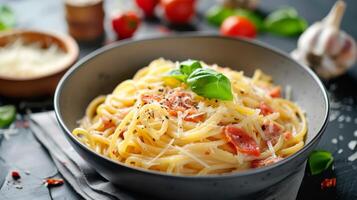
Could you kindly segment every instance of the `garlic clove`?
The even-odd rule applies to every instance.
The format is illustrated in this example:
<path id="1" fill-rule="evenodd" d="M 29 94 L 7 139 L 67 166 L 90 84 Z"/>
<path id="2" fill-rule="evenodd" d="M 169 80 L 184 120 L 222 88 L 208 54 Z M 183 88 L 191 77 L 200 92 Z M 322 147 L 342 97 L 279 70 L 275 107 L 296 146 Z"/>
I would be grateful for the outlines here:
<path id="1" fill-rule="evenodd" d="M 306 51 L 310 51 L 315 45 L 317 41 L 317 39 L 322 30 L 323 27 L 321 22 L 316 22 L 307 29 L 300 37 L 298 41 L 298 49 L 301 50 Z"/>
<path id="2" fill-rule="evenodd" d="M 346 34 L 342 31 L 335 31 L 331 36 L 328 42 L 326 52 L 329 55 L 334 57 L 338 55 L 341 51 L 344 45 L 346 38 Z"/>
<path id="3" fill-rule="evenodd" d="M 338 35 L 338 31 L 336 29 L 328 27 L 324 27 L 317 38 L 317 40 L 311 50 L 311 52 L 315 54 L 315 55 L 319 55 L 321 56 L 327 53 L 328 48 L 327 48 L 330 41 L 332 37 Z"/>
<path id="4" fill-rule="evenodd" d="M 343 66 L 345 66 L 348 68 L 354 64 L 356 62 L 357 58 L 357 47 L 356 43 L 353 38 L 349 35 L 345 34 L 346 38 L 346 39 L 343 46 L 336 59 L 337 63 L 338 63 Z"/>

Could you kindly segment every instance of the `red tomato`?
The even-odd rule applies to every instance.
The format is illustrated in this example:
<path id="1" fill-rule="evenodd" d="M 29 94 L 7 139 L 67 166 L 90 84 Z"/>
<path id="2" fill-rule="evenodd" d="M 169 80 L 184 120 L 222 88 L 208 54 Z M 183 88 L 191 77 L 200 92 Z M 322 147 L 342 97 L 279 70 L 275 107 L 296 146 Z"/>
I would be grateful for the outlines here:
<path id="1" fill-rule="evenodd" d="M 155 8 L 159 1 L 160 0 L 135 0 L 135 1 L 137 5 L 144 13 L 146 17 L 152 17 L 154 14 Z"/>
<path id="2" fill-rule="evenodd" d="M 251 137 L 249 135 L 244 129 L 236 127 L 237 126 L 231 125 L 227 125 L 225 128 L 224 132 L 225 136 L 229 142 L 233 144 L 237 151 L 253 156 L 259 156 L 260 154 L 260 150 L 258 145 L 255 140 Z"/>
<path id="3" fill-rule="evenodd" d="M 189 22 L 194 15 L 195 13 L 195 0 L 161 0 L 161 4 L 164 10 L 165 15 L 167 20 L 175 24 L 184 24 Z"/>
<path id="4" fill-rule="evenodd" d="M 135 32 L 138 28 L 140 24 L 140 19 L 136 13 L 131 11 L 129 11 L 117 16 L 112 19 L 112 26 L 118 37 L 118 38 L 122 39 L 129 38 L 133 36 Z"/>
<path id="5" fill-rule="evenodd" d="M 221 26 L 220 31 L 222 35 L 229 36 L 237 36 L 249 38 L 255 38 L 257 33 L 257 31 L 255 25 L 250 21 L 246 18 L 239 16 L 231 16 L 224 20 Z"/>

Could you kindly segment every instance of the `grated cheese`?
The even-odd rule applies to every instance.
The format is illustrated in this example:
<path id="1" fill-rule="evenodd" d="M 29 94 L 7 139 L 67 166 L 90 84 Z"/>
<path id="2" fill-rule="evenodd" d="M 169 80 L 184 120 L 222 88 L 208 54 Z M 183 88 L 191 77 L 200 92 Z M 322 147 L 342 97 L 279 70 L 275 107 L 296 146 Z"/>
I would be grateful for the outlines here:
<path id="1" fill-rule="evenodd" d="M 166 151 L 170 148 L 174 141 L 174 139 L 171 139 L 170 141 L 166 146 L 160 153 L 147 163 L 149 165 L 155 161 L 165 153 L 166 153 Z"/>
<path id="2" fill-rule="evenodd" d="M 58 67 L 61 67 L 63 63 L 67 62 L 68 54 L 61 50 L 57 45 L 53 44 L 48 48 L 44 49 L 38 43 L 28 44 L 24 44 L 22 40 L 16 40 L 16 41 L 6 46 L 0 48 L 0 75 L 9 77 L 22 78 L 28 78 L 38 76 L 45 75 L 56 72 L 58 69 Z"/>
<path id="3" fill-rule="evenodd" d="M 268 141 L 267 143 L 269 150 L 272 154 L 273 158 L 276 158 L 277 157 L 275 153 L 275 151 L 271 142 L 272 141 Z"/>
<path id="4" fill-rule="evenodd" d="M 210 166 L 195 156 L 184 149 L 180 147 L 176 146 L 174 147 L 182 153 L 191 158 L 202 165 L 207 168 L 211 167 Z"/>

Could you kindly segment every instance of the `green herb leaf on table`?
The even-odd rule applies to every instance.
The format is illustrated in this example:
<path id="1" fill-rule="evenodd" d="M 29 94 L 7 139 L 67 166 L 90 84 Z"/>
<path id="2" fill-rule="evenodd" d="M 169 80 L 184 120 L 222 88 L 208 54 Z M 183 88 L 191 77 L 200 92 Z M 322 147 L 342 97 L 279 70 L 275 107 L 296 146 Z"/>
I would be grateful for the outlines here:
<path id="1" fill-rule="evenodd" d="M 223 22 L 226 19 L 231 16 L 241 16 L 246 18 L 254 24 L 258 30 L 262 31 L 264 27 L 263 24 L 263 17 L 255 12 L 253 11 L 248 10 L 244 9 L 233 9 L 227 8 L 220 6 L 215 6 L 213 7 L 207 11 L 206 16 L 207 21 L 211 24 L 215 26 L 220 26 Z"/>
<path id="2" fill-rule="evenodd" d="M 228 78 L 222 74 L 210 69 L 206 69 L 200 68 L 201 69 L 197 69 L 188 77 L 187 82 L 190 87 L 192 91 L 201 96 L 208 98 L 218 99 L 225 100 L 232 100 L 233 96 L 231 90 L 231 84 Z"/>
<path id="3" fill-rule="evenodd" d="M 302 33 L 307 27 L 308 25 L 305 19 L 304 19 L 300 17 L 295 9 L 290 7 L 285 7 L 287 8 L 282 8 L 275 11 L 268 15 L 264 22 L 264 26 L 266 31 L 277 35 L 286 36 L 295 36 Z"/>
<path id="4" fill-rule="evenodd" d="M 235 13 L 234 9 L 227 8 L 219 6 L 214 6 L 207 11 L 206 16 L 207 21 L 211 24 L 215 26 L 220 26 L 225 19 L 231 16 L 235 15 Z"/>
<path id="5" fill-rule="evenodd" d="M 0 31 L 4 30 L 9 29 L 15 26 L 15 16 L 13 12 L 9 7 L 4 5 L 0 5 Z"/>
<path id="6" fill-rule="evenodd" d="M 320 173 L 329 168 L 331 164 L 332 164 L 334 159 L 331 153 L 327 151 L 321 150 L 317 150 L 319 151 L 313 151 L 309 156 L 308 162 L 311 174 L 314 175 L 320 174 Z"/>
<path id="7" fill-rule="evenodd" d="M 3 106 L 0 106 L 0 128 L 3 128 L 9 125 L 15 120 L 16 114 L 16 110 L 15 106 L 11 105 L 7 105 Z"/>

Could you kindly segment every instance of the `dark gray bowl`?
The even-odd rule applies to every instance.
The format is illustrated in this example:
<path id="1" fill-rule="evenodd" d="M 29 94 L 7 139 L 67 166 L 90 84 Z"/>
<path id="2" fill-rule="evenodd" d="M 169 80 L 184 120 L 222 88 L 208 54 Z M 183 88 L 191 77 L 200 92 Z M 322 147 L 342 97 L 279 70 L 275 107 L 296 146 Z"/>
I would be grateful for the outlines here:
<path id="1" fill-rule="evenodd" d="M 58 85 L 55 96 L 55 110 L 58 121 L 66 136 L 78 153 L 100 173 L 105 178 L 118 185 L 143 194 L 150 194 L 167 199 L 215 199 L 243 197 L 264 196 L 267 191 L 274 192 L 284 185 L 302 169 L 309 154 L 314 148 L 319 140 L 327 124 L 329 109 L 328 99 L 324 87 L 315 74 L 308 68 L 299 64 L 283 53 L 256 42 L 216 36 L 207 36 L 185 35 L 122 42 L 104 47 L 94 52 L 76 64 L 73 68 L 69 70 Z M 293 98 L 306 112 L 308 123 L 308 132 L 305 147 L 295 154 L 273 165 L 232 174 L 194 177 L 172 175 L 130 167 L 113 161 L 99 155 L 82 144 L 70 133 L 77 126 L 76 121 L 84 115 L 86 107 L 93 98 L 101 94 L 109 94 L 117 84 L 126 79 L 131 78 L 136 71 L 146 65 L 151 61 L 160 57 L 174 60 L 197 59 L 211 64 L 216 63 L 222 66 L 228 66 L 234 69 L 243 70 L 250 76 L 257 67 L 272 75 L 277 83 L 283 85 L 290 85 L 293 89 Z"/>

